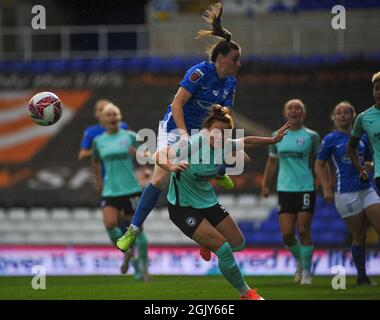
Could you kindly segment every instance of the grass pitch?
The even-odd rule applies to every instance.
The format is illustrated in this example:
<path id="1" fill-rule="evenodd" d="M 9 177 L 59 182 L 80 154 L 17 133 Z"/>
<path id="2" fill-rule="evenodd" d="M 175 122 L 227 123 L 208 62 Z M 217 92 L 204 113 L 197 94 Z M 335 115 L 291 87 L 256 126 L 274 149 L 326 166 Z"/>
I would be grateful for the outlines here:
<path id="1" fill-rule="evenodd" d="M 46 281 L 46 290 L 33 290 L 31 284 L 32 277 L 0 277 L 0 300 L 7 300 L 68 300 L 168 300 L 238 300 L 239 296 L 223 277 L 219 276 L 153 276 L 151 282 L 146 283 L 138 282 L 131 276 L 47 276 Z M 380 286 L 364 286 L 356 287 L 355 282 L 355 277 L 347 277 L 346 290 L 334 290 L 331 286 L 332 277 L 314 277 L 312 286 L 301 286 L 293 283 L 292 276 L 250 276 L 245 278 L 251 287 L 256 287 L 261 295 L 268 300 L 345 300 L 358 299 L 371 300 L 375 299 L 380 300 Z M 370 278 L 380 284 L 380 277 L 372 277 Z"/>

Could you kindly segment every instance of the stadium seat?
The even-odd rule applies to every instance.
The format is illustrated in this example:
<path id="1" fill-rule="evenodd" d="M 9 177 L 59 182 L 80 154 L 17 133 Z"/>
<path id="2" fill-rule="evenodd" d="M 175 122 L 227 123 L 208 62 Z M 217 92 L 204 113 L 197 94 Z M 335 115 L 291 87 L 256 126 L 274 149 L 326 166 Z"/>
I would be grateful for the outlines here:
<path id="1" fill-rule="evenodd" d="M 3 218 L 0 222 L 0 226 L 1 242 L 4 238 L 4 233 L 10 230 L 13 230 L 14 224 L 13 222 L 8 220 L 3 220 Z"/>
<path id="2" fill-rule="evenodd" d="M 256 197 L 257 196 L 250 195 L 240 195 L 237 199 L 237 205 L 243 207 L 250 207 L 252 210 L 257 203 L 258 201 Z"/>
<path id="3" fill-rule="evenodd" d="M 61 208 L 53 210 L 51 217 L 54 220 L 60 221 L 65 220 L 72 218 L 72 213 L 68 210 L 70 209 Z"/>
<path id="4" fill-rule="evenodd" d="M 25 210 L 26 209 L 11 209 L 9 213 L 9 220 L 12 221 L 24 221 L 26 220 L 28 216 Z"/>
<path id="5" fill-rule="evenodd" d="M 275 233 L 279 233 L 280 231 L 279 223 L 276 221 L 267 221 L 263 223 L 262 223 L 260 227 L 260 229 L 262 232 Z"/>
<path id="6" fill-rule="evenodd" d="M 87 220 L 87 221 L 94 218 L 95 214 L 95 213 L 90 211 L 90 209 L 86 208 L 78 208 L 73 210 L 73 219 L 76 220 Z"/>
<path id="7" fill-rule="evenodd" d="M 67 65 L 68 65 L 66 61 L 64 60 L 58 60 L 56 61 L 52 61 L 50 64 L 50 71 L 58 73 L 63 72 L 67 70 Z"/>
<path id="8" fill-rule="evenodd" d="M 228 195 L 224 194 L 226 195 L 220 195 L 218 198 L 220 204 L 227 208 L 229 207 L 233 207 L 234 206 L 236 202 L 236 198 L 232 195 Z"/>
<path id="9" fill-rule="evenodd" d="M 30 215 L 30 219 L 33 220 L 46 220 L 50 217 L 46 208 L 31 208 L 29 213 Z"/>
<path id="10" fill-rule="evenodd" d="M 1 221 L 8 219 L 8 214 L 6 209 L 0 208 L 0 223 L 1 225 Z"/>

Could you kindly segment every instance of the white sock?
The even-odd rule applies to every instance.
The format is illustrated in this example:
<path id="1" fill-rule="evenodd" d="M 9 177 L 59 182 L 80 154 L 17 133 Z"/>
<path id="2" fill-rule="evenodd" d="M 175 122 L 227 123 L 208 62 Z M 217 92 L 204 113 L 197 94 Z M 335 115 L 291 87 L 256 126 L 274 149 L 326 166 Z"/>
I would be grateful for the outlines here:
<path id="1" fill-rule="evenodd" d="M 139 233 L 141 230 L 141 228 L 136 226 L 132 224 L 131 223 L 130 227 L 134 233 Z"/>

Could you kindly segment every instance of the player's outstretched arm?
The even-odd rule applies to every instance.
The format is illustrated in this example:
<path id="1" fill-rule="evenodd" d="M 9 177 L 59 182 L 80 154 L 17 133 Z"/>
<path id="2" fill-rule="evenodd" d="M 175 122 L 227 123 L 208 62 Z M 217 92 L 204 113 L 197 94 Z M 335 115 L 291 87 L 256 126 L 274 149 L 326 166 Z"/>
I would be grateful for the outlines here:
<path id="1" fill-rule="evenodd" d="M 291 126 L 290 122 L 286 122 L 282 127 L 277 130 L 275 135 L 276 136 L 272 137 L 248 136 L 243 138 L 244 147 L 252 148 L 253 147 L 264 145 L 274 144 L 280 142 L 287 133 L 290 126 Z"/>

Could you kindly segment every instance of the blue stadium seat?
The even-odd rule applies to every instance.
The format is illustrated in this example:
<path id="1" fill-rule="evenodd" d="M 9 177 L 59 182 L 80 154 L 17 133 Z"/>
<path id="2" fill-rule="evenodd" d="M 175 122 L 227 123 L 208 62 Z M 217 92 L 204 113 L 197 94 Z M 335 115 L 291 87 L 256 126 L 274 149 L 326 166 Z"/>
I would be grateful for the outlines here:
<path id="1" fill-rule="evenodd" d="M 72 60 L 68 60 L 68 67 L 70 70 L 71 71 L 85 71 L 84 66 L 84 60 L 82 59 L 74 59 Z"/>
<path id="2" fill-rule="evenodd" d="M 147 62 L 146 66 L 148 69 L 149 70 L 153 72 L 160 72 L 165 71 L 165 67 L 163 63 L 163 58 L 157 57 L 151 57 L 147 59 Z"/>
<path id="3" fill-rule="evenodd" d="M 107 70 L 108 71 L 120 71 L 124 70 L 125 66 L 125 60 L 123 59 L 110 59 L 105 61 L 105 67 Z"/>
<path id="4" fill-rule="evenodd" d="M 86 67 L 87 70 L 90 71 L 95 72 L 99 72 L 105 69 L 108 60 L 102 59 L 93 59 L 85 61 Z"/>
<path id="5" fill-rule="evenodd" d="M 146 64 L 145 59 L 141 58 L 130 58 L 132 59 L 127 59 L 125 62 L 125 70 L 129 72 L 139 72 L 144 71 L 143 69 Z"/>
<path id="6" fill-rule="evenodd" d="M 274 221 L 268 220 L 270 221 L 266 220 L 268 221 L 263 222 L 260 227 L 260 230 L 264 232 L 273 233 L 279 233 L 280 231 L 280 229 L 278 221 Z"/>
<path id="7" fill-rule="evenodd" d="M 67 70 L 67 61 L 63 60 L 57 60 L 55 61 L 51 61 L 50 64 L 50 70 L 53 72 L 63 72 Z"/>
<path id="8" fill-rule="evenodd" d="M 238 225 L 243 234 L 253 233 L 255 230 L 255 226 L 254 224 L 251 220 L 247 221 L 243 221 L 245 220 L 238 222 Z"/>
<path id="9" fill-rule="evenodd" d="M 42 61 L 32 61 L 30 64 L 30 72 L 35 73 L 42 73 L 48 70 L 48 63 L 46 61 L 40 60 Z"/>
<path id="10" fill-rule="evenodd" d="M 26 61 L 16 61 L 12 62 L 5 62 L 5 70 L 20 72 L 25 72 L 29 71 L 29 69 L 30 63 L 24 62 Z"/>
<path id="11" fill-rule="evenodd" d="M 271 234 L 261 232 L 257 232 L 253 234 L 248 236 L 248 240 L 246 236 L 246 240 L 247 244 L 254 245 L 270 245 L 281 246 L 283 243 L 281 235 L 277 233 Z"/>
<path id="12" fill-rule="evenodd" d="M 313 238 L 314 244 L 318 246 L 343 246 L 345 243 L 347 236 L 346 234 L 343 234 L 335 232 L 324 232 L 326 233 L 322 233 L 314 235 Z"/>

